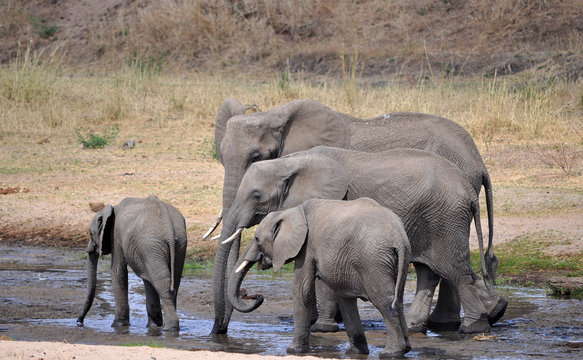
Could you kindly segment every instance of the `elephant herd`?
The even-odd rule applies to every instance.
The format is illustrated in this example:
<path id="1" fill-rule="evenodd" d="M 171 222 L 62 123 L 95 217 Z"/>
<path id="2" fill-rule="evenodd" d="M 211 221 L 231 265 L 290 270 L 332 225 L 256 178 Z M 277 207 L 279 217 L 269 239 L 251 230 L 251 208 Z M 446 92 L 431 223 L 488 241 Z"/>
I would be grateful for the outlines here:
<path id="1" fill-rule="evenodd" d="M 218 111 L 215 130 L 216 151 L 225 169 L 222 210 L 216 222 L 203 237 L 207 238 L 223 220 L 214 266 L 213 288 L 214 322 L 212 334 L 226 334 L 233 309 L 248 313 L 262 304 L 262 295 L 248 304 L 240 298 L 239 289 L 248 270 L 258 261 L 263 269 L 278 269 L 285 263 L 295 261 L 293 341 L 287 352 L 298 353 L 308 351 L 310 331 L 338 331 L 337 319 L 343 319 L 350 342 L 349 352 L 368 354 L 368 348 L 356 305 L 357 298 L 370 301 L 382 314 L 387 330 L 387 343 L 380 356 L 401 356 L 411 349 L 408 333 L 437 329 L 456 330 L 466 333 L 485 332 L 503 316 L 508 302 L 492 289 L 497 263 L 492 248 L 493 227 L 492 184 L 487 170 L 470 133 L 449 119 L 421 113 L 389 113 L 372 119 L 360 119 L 337 112 L 318 102 L 309 100 L 292 101 L 264 112 L 245 113 L 250 108 L 233 99 L 226 99 Z M 88 248 L 88 289 L 86 302 L 77 322 L 81 325 L 95 295 L 95 272 L 99 255 L 112 253 L 112 276 L 116 307 L 114 326 L 129 324 L 129 310 L 127 302 L 127 264 L 143 279 L 146 289 L 148 325 L 162 326 L 167 330 L 177 330 L 176 300 L 186 248 L 185 218 L 173 207 L 150 195 L 147 199 L 127 198 L 115 207 L 109 206 L 99 212 L 90 224 L 91 239 Z M 409 263 L 413 263 L 417 277 L 416 293 L 407 315 L 403 315 L 403 291 Z M 481 262 L 481 278 L 470 267 L 469 237 L 472 220 L 477 235 Z M 484 250 L 478 198 L 484 186 L 488 221 L 488 249 Z M 241 230 L 258 224 L 255 235 L 240 257 Z M 439 283 L 440 289 L 436 306 L 431 313 L 432 298 Z"/>

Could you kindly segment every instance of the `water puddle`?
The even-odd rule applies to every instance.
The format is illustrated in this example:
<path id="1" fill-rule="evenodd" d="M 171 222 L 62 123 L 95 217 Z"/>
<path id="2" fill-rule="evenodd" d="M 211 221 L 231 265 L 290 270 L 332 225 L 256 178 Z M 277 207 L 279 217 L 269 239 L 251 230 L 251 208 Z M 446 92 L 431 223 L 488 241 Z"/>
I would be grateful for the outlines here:
<path id="1" fill-rule="evenodd" d="M 143 282 L 131 271 L 129 277 L 130 327 L 111 328 L 115 307 L 107 260 L 100 260 L 96 298 L 82 328 L 76 327 L 76 316 L 85 297 L 86 277 L 82 252 L 28 248 L 0 247 L 0 334 L 20 340 L 44 340 L 67 339 L 71 342 L 98 344 L 106 343 L 156 345 L 187 349 L 212 350 L 269 355 L 285 355 L 287 346 L 291 343 L 293 327 L 291 288 L 294 275 L 275 276 L 263 273 L 250 274 L 243 283 L 250 293 L 263 293 L 267 301 L 256 311 L 249 314 L 233 313 L 228 335 L 210 336 L 213 322 L 211 275 L 209 271 L 191 272 L 184 276 L 180 286 L 178 306 L 181 329 L 179 333 L 163 332 L 159 329 L 146 329 L 147 320 Z M 437 333 L 429 331 L 426 335 L 411 334 L 412 351 L 407 354 L 407 358 L 574 358 L 583 356 L 583 303 L 579 300 L 561 300 L 546 296 L 544 289 L 530 289 L 498 287 L 498 291 L 510 302 L 504 317 L 482 338 L 450 332 Z M 358 302 L 371 354 L 368 358 L 376 358 L 385 345 L 385 327 L 379 312 L 369 303 Z M 345 353 L 348 347 L 347 335 L 343 331 L 333 334 L 312 334 L 310 355 L 340 358 L 349 358 Z M 405 297 L 405 310 L 410 306 L 415 286 L 414 281 L 408 281 Z"/>

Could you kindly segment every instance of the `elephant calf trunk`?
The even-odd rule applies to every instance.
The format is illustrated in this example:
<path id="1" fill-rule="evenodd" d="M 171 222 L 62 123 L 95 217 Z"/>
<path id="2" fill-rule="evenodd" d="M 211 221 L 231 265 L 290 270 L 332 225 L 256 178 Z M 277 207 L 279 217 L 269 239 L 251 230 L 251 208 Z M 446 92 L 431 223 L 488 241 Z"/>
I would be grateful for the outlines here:
<path id="1" fill-rule="evenodd" d="M 95 252 L 88 252 L 87 269 L 87 293 L 85 302 L 83 306 L 82 310 L 77 319 L 77 326 L 83 326 L 85 316 L 90 309 L 93 303 L 95 297 L 96 287 L 96 280 L 98 257 L 100 256 Z"/>
<path id="2" fill-rule="evenodd" d="M 264 299 L 263 295 L 257 295 L 252 297 L 255 301 L 249 304 L 244 303 L 242 300 L 241 291 L 240 287 L 246 274 L 255 263 L 255 262 L 244 260 L 237 268 L 235 272 L 230 276 L 228 286 L 228 298 L 233 307 L 237 310 L 244 313 L 252 312 L 256 309 L 263 303 Z"/>

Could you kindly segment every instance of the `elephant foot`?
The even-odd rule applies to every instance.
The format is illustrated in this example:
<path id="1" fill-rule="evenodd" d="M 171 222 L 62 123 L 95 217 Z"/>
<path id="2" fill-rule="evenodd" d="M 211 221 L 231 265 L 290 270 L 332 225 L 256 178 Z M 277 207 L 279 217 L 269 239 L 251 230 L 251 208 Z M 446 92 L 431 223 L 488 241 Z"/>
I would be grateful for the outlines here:
<path id="1" fill-rule="evenodd" d="M 113 323 L 112 323 L 111 327 L 117 327 L 130 326 L 130 324 L 129 319 L 114 319 Z"/>
<path id="2" fill-rule="evenodd" d="M 428 323 L 428 329 L 438 332 L 449 331 L 457 331 L 460 327 L 461 323 L 461 319 L 460 321 L 452 321 L 444 322 L 434 321 L 430 319 Z"/>
<path id="3" fill-rule="evenodd" d="M 488 317 L 486 314 L 482 314 L 479 319 L 473 322 L 469 323 L 464 322 L 461 326 L 458 331 L 459 333 L 464 334 L 481 333 L 490 332 L 491 327 L 488 321 Z"/>
<path id="4" fill-rule="evenodd" d="M 333 322 L 326 322 L 318 321 L 311 326 L 311 331 L 314 332 L 335 332 L 339 331 L 339 327 L 337 323 Z"/>
<path id="5" fill-rule="evenodd" d="M 508 305 L 508 301 L 501 297 L 500 298 L 495 307 L 489 312 L 488 317 L 488 321 L 490 325 L 494 324 L 503 316 Z"/>
<path id="6" fill-rule="evenodd" d="M 357 345 L 353 344 L 347 349 L 346 354 L 363 354 L 367 355 L 369 354 L 369 350 L 367 345 L 366 344 L 362 345 Z"/>
<path id="7" fill-rule="evenodd" d="M 180 329 L 179 325 L 176 323 L 177 324 L 174 324 L 166 325 L 166 323 L 162 329 L 162 331 L 171 332 L 178 332 Z"/>
<path id="8" fill-rule="evenodd" d="M 304 345 L 292 344 L 286 350 L 287 353 L 290 354 L 300 354 L 305 353 L 309 351 L 309 347 L 308 345 Z"/>
<path id="9" fill-rule="evenodd" d="M 409 333 L 417 333 L 426 334 L 428 327 L 428 325 L 426 321 L 422 321 L 422 322 L 408 324 L 408 329 Z"/>
<path id="10" fill-rule="evenodd" d="M 404 355 L 410 350 L 405 349 L 405 350 L 392 351 L 388 349 L 384 348 L 379 354 L 379 358 L 401 358 L 405 357 Z"/>

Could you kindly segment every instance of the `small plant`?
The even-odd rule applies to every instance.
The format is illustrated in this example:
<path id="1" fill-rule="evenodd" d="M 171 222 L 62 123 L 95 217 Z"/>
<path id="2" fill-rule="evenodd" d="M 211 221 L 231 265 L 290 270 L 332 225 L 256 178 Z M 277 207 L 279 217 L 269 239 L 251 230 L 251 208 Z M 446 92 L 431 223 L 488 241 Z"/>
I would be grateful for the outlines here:
<path id="1" fill-rule="evenodd" d="M 548 149 L 542 150 L 540 151 L 541 161 L 546 165 L 552 168 L 555 167 L 559 167 L 568 176 L 575 174 L 574 168 L 583 158 L 583 152 L 571 149 L 571 147 L 564 143 L 559 143 L 552 146 Z"/>
<path id="2" fill-rule="evenodd" d="M 215 140 L 213 139 L 204 138 L 202 144 L 202 149 L 201 154 L 202 152 L 203 157 L 205 157 L 209 156 L 216 160 L 220 160 L 218 154 L 216 150 Z"/>
<path id="3" fill-rule="evenodd" d="M 351 109 L 353 113 L 357 102 L 358 92 L 358 85 L 356 80 L 358 65 L 358 51 L 359 50 L 355 49 L 353 55 L 350 56 L 348 60 L 346 60 L 346 56 L 343 48 L 341 56 L 340 54 L 342 69 L 342 83 L 343 87 L 346 97 L 346 99 Z"/>
<path id="4" fill-rule="evenodd" d="M 118 124 L 105 129 L 103 135 L 97 135 L 91 132 L 87 133 L 84 137 L 80 132 L 79 129 L 75 129 L 75 134 L 79 142 L 82 144 L 83 148 L 96 149 L 105 147 L 108 144 L 116 137 L 119 132 Z"/>
<path id="5" fill-rule="evenodd" d="M 40 36 L 41 38 L 45 39 L 49 39 L 55 36 L 58 30 L 59 29 L 57 25 L 52 24 L 48 24 L 45 19 L 39 18 L 35 18 L 37 19 L 33 19 L 32 24 L 36 34 Z"/>

